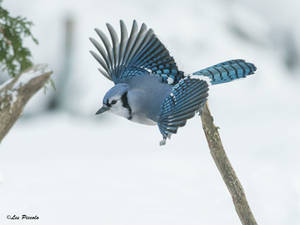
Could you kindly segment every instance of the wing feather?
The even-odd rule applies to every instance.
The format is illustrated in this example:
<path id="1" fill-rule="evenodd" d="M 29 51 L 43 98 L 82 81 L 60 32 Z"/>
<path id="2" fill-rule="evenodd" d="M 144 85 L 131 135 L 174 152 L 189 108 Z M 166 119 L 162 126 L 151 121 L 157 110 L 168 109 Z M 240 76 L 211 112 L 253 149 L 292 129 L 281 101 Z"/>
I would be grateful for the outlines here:
<path id="1" fill-rule="evenodd" d="M 115 68 L 118 64 L 119 58 L 119 50 L 118 52 L 119 45 L 119 41 L 118 36 L 116 32 L 112 26 L 108 23 L 106 25 L 108 29 L 111 36 L 112 41 L 113 45 L 113 56 L 114 60 L 115 64 L 114 62 Z"/>
<path id="2" fill-rule="evenodd" d="M 100 54 L 100 56 L 94 52 L 90 52 L 99 63 L 103 69 L 106 77 L 108 76 L 116 83 L 118 83 L 138 75 L 154 73 L 161 77 L 161 81 L 170 84 L 175 85 L 178 81 L 184 77 L 183 72 L 179 71 L 173 57 L 170 56 L 169 52 L 166 48 L 160 41 L 154 33 L 152 29 L 148 29 L 144 22 L 139 29 L 136 21 L 134 19 L 129 36 L 125 23 L 121 19 L 120 24 L 120 30 L 121 36 L 119 41 L 117 33 L 111 25 L 107 23 L 106 25 L 111 37 L 111 43 L 105 34 L 100 29 L 95 29 L 103 44 L 103 48 L 94 38 L 89 38 Z"/>
<path id="3" fill-rule="evenodd" d="M 207 99 L 208 93 L 208 84 L 203 80 L 195 79 L 188 77 L 186 77 L 173 87 L 171 94 L 165 99 L 161 107 L 159 120 L 158 123 L 159 128 L 164 140 L 172 133 L 176 133 L 178 128 L 184 126 L 187 120 L 193 117 L 198 110 L 199 112 Z"/>

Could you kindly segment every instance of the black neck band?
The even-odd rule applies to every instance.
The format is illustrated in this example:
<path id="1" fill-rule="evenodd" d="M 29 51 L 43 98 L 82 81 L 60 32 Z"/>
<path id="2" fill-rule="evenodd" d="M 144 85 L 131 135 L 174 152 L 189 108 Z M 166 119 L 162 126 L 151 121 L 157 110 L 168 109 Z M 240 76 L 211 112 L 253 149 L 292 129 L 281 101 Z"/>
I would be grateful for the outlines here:
<path id="1" fill-rule="evenodd" d="M 129 115 L 127 119 L 131 120 L 132 118 L 132 110 L 128 103 L 128 101 L 127 92 L 125 92 L 122 96 L 121 98 L 123 106 L 124 107 L 128 109 Z"/>

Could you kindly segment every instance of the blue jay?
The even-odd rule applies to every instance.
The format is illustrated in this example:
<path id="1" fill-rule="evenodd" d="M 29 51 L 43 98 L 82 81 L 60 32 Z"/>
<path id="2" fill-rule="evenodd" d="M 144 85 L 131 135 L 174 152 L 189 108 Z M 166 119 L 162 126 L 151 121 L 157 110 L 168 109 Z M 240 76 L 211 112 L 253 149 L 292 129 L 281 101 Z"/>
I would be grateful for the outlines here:
<path id="1" fill-rule="evenodd" d="M 98 51 L 98 54 L 93 51 L 89 51 L 102 67 L 98 70 L 107 78 L 113 81 L 115 85 L 106 93 L 103 99 L 103 105 L 95 114 L 100 114 L 108 111 L 132 121 L 149 125 L 157 125 L 163 138 L 159 145 L 164 145 L 167 139 L 173 134 L 177 132 L 178 128 L 184 126 L 187 120 L 193 117 L 197 111 L 201 113 L 202 106 L 206 103 L 208 95 L 208 82 L 213 85 L 227 82 L 253 74 L 256 68 L 252 63 L 248 63 L 241 59 L 226 61 L 190 74 L 186 75 L 178 69 L 174 59 L 166 48 L 160 41 L 151 29 L 144 24 L 139 29 L 135 20 L 129 35 L 126 26 L 121 19 L 120 24 L 121 37 L 119 41 L 117 33 L 110 24 L 106 24 L 111 37 L 111 42 L 101 30 L 94 29 L 104 44 L 100 45 L 95 39 L 90 38 L 90 40 Z M 201 77 L 206 77 L 206 79 L 201 79 Z"/>

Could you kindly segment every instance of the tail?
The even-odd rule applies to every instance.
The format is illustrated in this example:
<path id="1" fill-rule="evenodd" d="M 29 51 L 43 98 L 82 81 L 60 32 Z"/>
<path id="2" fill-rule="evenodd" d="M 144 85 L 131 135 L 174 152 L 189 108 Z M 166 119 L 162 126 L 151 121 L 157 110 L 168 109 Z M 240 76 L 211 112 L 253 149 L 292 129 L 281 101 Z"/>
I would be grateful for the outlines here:
<path id="1" fill-rule="evenodd" d="M 255 65 L 251 63 L 245 62 L 245 60 L 239 59 L 235 59 L 237 60 L 232 60 L 220 63 L 193 73 L 192 75 L 200 75 L 204 76 L 209 77 L 211 85 L 212 84 L 213 85 L 222 83 L 229 82 L 236 79 L 242 78 L 255 73 L 256 69 Z"/>

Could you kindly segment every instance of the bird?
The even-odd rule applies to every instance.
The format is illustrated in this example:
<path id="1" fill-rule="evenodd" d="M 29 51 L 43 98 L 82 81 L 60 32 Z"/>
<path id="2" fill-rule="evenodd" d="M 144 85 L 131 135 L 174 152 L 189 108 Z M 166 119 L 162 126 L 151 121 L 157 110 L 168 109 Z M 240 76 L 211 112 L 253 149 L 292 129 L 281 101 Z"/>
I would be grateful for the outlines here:
<path id="1" fill-rule="evenodd" d="M 209 86 L 229 82 L 253 74 L 256 70 L 255 65 L 242 59 L 236 59 L 225 61 L 186 75 L 183 71 L 179 70 L 175 61 L 165 46 L 150 27 L 149 30 L 144 22 L 140 27 L 134 19 L 129 33 L 124 21 L 120 19 L 120 40 L 113 26 L 106 22 L 106 24 L 111 40 L 111 42 L 105 33 L 97 28 L 95 30 L 102 43 L 101 45 L 95 38 L 89 38 L 97 51 L 90 51 L 91 54 L 102 67 L 97 69 L 108 79 L 112 81 L 115 85 L 104 95 L 102 106 L 96 113 L 97 115 L 105 112 L 109 112 L 125 118 L 131 121 L 147 125 L 157 125 L 162 136 L 161 145 L 165 145 L 167 140 L 172 134 L 176 134 L 179 128 L 184 126 L 188 119 L 192 118 L 198 111 L 201 116 L 203 107 L 207 101 Z"/>

